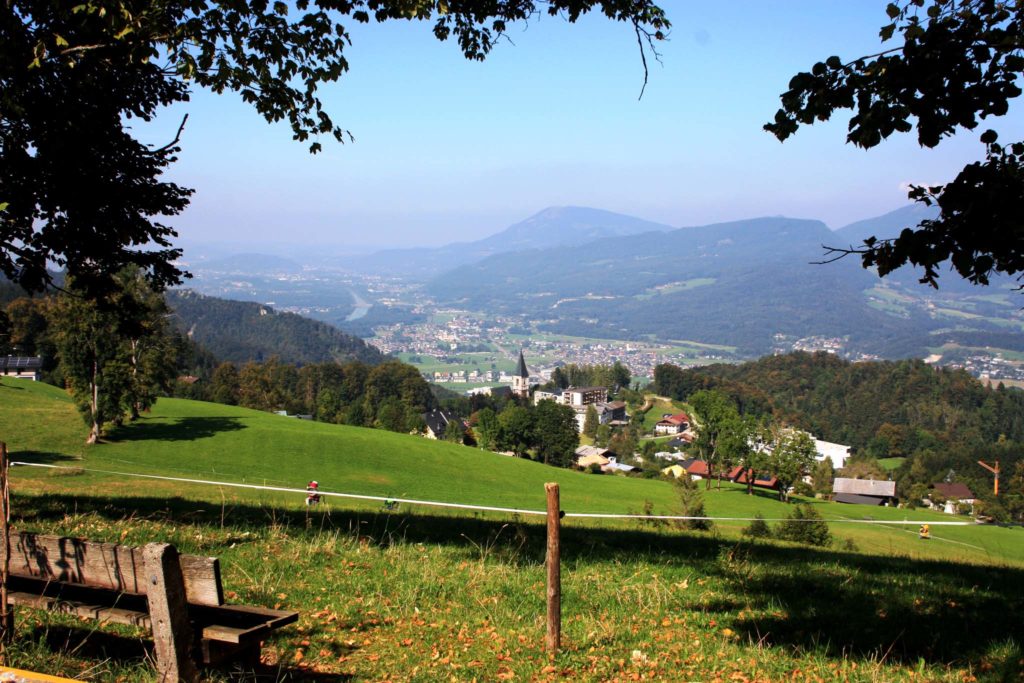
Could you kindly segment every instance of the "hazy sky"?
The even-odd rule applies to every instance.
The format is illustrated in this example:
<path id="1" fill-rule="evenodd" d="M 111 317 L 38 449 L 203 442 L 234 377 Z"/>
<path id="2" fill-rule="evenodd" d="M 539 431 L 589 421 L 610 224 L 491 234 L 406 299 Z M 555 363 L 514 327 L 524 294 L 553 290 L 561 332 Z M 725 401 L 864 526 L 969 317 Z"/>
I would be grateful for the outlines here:
<path id="1" fill-rule="evenodd" d="M 545 16 L 510 30 L 511 43 L 501 43 L 484 63 L 466 62 L 453 41 L 437 42 L 427 24 L 352 25 L 351 72 L 321 93 L 332 116 L 356 138 L 343 146 L 325 138 L 323 153 L 312 157 L 285 125 L 269 125 L 236 96 L 196 91 L 190 104 L 166 112 L 143 136 L 166 143 L 186 110 L 190 116 L 172 179 L 198 190 L 188 211 L 173 222 L 189 241 L 281 241 L 351 245 L 424 245 L 484 237 L 551 205 L 593 206 L 679 226 L 766 215 L 819 218 L 834 228 L 905 205 L 905 183 L 950 180 L 960 166 L 981 156 L 980 131 L 965 133 L 933 150 L 920 150 L 913 136 L 899 136 L 868 152 L 844 144 L 846 118 L 805 129 L 782 145 L 760 127 L 772 118 L 791 75 L 834 53 L 847 58 L 877 51 L 886 0 L 739 0 L 726 3 L 663 1 L 674 27 L 669 41 L 659 45 L 663 64 L 651 61 L 646 94 L 638 102 L 643 76 L 638 46 L 629 26 L 592 16 L 575 25 Z M 996 120 L 1004 140 L 1021 139 L 1024 124 Z"/>

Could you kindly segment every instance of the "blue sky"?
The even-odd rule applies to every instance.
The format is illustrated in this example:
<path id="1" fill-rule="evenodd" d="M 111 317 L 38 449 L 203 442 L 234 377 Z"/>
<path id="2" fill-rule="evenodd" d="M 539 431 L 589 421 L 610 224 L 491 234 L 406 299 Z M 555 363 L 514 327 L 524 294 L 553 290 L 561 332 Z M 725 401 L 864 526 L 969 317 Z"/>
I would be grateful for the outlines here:
<path id="1" fill-rule="evenodd" d="M 342 145 L 324 139 L 324 152 L 312 157 L 285 125 L 269 125 L 237 97 L 196 91 L 190 104 L 167 111 L 142 136 L 165 143 L 186 110 L 190 116 L 172 179 L 197 190 L 191 207 L 173 222 L 185 241 L 290 242 L 348 247 L 428 245 L 484 237 L 553 204 L 593 206 L 682 227 L 770 214 L 822 219 L 833 229 L 905 205 L 905 183 L 948 181 L 964 163 L 980 157 L 979 131 L 965 133 L 933 150 L 920 150 L 913 136 L 899 136 L 868 152 L 844 144 L 845 118 L 803 129 L 783 145 L 760 129 L 774 114 L 791 75 L 834 53 L 847 58 L 878 51 L 878 29 L 885 21 L 885 0 L 772 0 L 723 2 L 662 2 L 674 26 L 669 41 L 660 45 L 662 65 L 649 59 L 650 77 L 644 97 L 638 101 L 643 75 L 636 39 L 627 26 L 591 16 L 575 25 L 545 16 L 508 31 L 512 43 L 502 43 L 484 63 L 466 62 L 454 42 L 438 43 L 427 24 L 352 25 L 351 72 L 321 93 L 333 118 L 355 136 L 355 143 Z M 995 121 L 1004 139 L 1020 139 L 1024 130 L 1019 121 Z"/>

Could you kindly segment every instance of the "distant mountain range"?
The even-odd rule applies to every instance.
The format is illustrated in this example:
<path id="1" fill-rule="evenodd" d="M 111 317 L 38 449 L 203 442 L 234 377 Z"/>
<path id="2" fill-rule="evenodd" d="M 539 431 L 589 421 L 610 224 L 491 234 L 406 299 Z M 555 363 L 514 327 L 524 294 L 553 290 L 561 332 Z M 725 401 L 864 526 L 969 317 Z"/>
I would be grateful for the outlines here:
<path id="1" fill-rule="evenodd" d="M 919 212 L 905 209 L 870 221 L 863 221 L 834 232 L 819 221 L 784 218 L 763 218 L 601 239 L 571 248 L 540 249 L 497 255 L 452 270 L 431 280 L 426 289 L 438 302 L 478 310 L 520 315 L 542 323 L 543 329 L 565 334 L 622 339 L 675 339 L 736 346 L 742 355 L 757 355 L 774 349 L 781 340 L 817 336 L 845 338 L 849 349 L 890 357 L 927 355 L 927 347 L 937 344 L 929 333 L 945 329 L 1006 330 L 981 315 L 937 316 L 926 307 L 871 299 L 874 287 L 889 286 L 862 267 L 856 256 L 822 265 L 823 245 L 855 246 L 866 236 L 888 237 L 921 219 Z M 933 293 L 911 277 L 898 295 L 911 299 Z M 992 294 L 991 290 L 974 288 L 974 295 Z"/>
<path id="2" fill-rule="evenodd" d="M 653 231 L 663 232 L 674 229 L 670 226 L 603 210 L 581 207 L 550 207 L 489 237 L 477 241 L 454 243 L 441 246 L 387 250 L 356 258 L 340 259 L 339 264 L 352 271 L 367 274 L 396 274 L 411 278 L 429 278 L 461 265 L 475 262 L 492 255 L 523 250 L 578 246 L 601 238 L 630 235 Z"/>
<path id="3" fill-rule="evenodd" d="M 821 221 L 774 217 L 679 228 L 605 211 L 580 207 L 552 207 L 485 239 L 427 248 L 385 250 L 342 263 L 353 272 L 396 276 L 425 283 L 425 291 L 439 305 L 520 316 L 547 331 L 599 338 L 685 340 L 734 346 L 742 356 L 757 356 L 810 336 L 842 338 L 847 350 L 892 358 L 925 355 L 946 342 L 976 347 L 985 336 L 998 334 L 1001 348 L 1024 347 L 1024 325 L 1019 296 L 1010 293 L 1014 282 L 1000 277 L 989 289 L 972 286 L 953 274 L 941 278 L 939 292 L 918 283 L 919 273 L 907 267 L 881 280 L 863 268 L 856 254 L 824 265 L 825 247 L 860 247 L 866 237 L 889 238 L 935 214 L 935 210 L 915 204 L 832 231 Z M 250 268 L 245 296 L 301 309 L 337 310 L 330 319 L 346 329 L 368 336 L 375 325 L 415 321 L 411 307 L 374 302 L 366 317 L 344 322 L 350 310 L 348 287 L 330 276 L 289 286 L 276 277 L 264 284 L 256 276 L 262 265 L 282 271 L 295 262 L 252 254 L 205 264 L 200 268 Z"/>

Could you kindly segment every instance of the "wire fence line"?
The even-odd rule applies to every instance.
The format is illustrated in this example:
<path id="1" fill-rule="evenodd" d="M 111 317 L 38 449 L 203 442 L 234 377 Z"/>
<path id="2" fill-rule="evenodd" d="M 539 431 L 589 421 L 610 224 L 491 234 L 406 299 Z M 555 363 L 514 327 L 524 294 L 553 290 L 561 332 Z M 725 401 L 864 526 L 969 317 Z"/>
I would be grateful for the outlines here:
<path id="1" fill-rule="evenodd" d="M 844 518 L 819 520 L 813 519 L 804 519 L 749 517 L 725 517 L 592 512 L 564 512 L 563 517 L 570 518 L 639 520 L 689 521 L 750 522 L 757 520 L 768 522 L 822 522 L 842 524 L 897 525 L 970 526 L 974 523 L 965 521 L 925 520 L 876 520 Z M 203 485 L 306 495 L 310 492 L 304 488 L 285 487 L 169 476 L 17 461 L 12 461 L 10 465 L 55 469 L 64 469 L 117 476 Z M 547 516 L 546 510 L 539 510 L 437 501 L 330 491 L 320 489 L 316 491 L 319 496 L 454 509 L 538 516 Z"/>

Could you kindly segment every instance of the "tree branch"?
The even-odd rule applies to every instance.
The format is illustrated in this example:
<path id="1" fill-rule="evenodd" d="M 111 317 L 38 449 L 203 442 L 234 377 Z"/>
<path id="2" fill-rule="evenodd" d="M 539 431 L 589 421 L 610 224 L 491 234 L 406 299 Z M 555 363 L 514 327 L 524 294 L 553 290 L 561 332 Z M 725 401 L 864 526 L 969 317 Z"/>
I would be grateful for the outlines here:
<path id="1" fill-rule="evenodd" d="M 824 265 L 833 263 L 847 256 L 857 254 L 862 255 L 871 250 L 867 248 L 854 249 L 853 247 L 845 248 L 830 247 L 823 244 L 820 247 L 825 251 L 825 255 L 829 257 L 823 260 L 810 262 L 811 265 Z"/>
<path id="2" fill-rule="evenodd" d="M 148 152 L 150 155 L 157 156 L 166 152 L 177 145 L 180 141 L 181 136 L 189 115 L 186 112 L 173 140 L 165 145 L 157 149 Z"/>
<path id="3" fill-rule="evenodd" d="M 654 36 L 647 30 L 643 28 L 638 20 L 635 19 L 632 21 L 637 39 L 643 67 L 644 75 L 643 84 L 640 93 L 638 97 L 638 101 L 642 99 L 648 80 L 649 72 L 644 43 L 646 43 L 656 61 L 661 64 L 661 55 L 655 47 L 653 42 Z"/>

